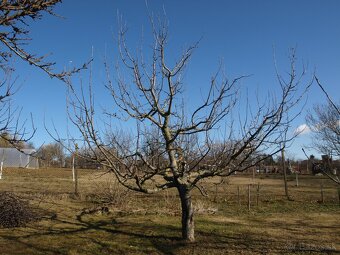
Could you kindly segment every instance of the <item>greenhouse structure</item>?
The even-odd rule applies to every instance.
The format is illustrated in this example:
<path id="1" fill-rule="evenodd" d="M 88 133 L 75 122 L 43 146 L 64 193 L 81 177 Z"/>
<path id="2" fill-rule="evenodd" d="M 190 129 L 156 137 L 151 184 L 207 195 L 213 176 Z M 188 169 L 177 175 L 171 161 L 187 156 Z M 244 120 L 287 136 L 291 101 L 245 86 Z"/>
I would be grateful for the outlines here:
<path id="1" fill-rule="evenodd" d="M 38 169 L 39 167 L 39 163 L 38 158 L 34 156 L 36 152 L 36 150 L 32 149 L 23 149 L 19 150 L 15 148 L 0 148 L 0 162 L 2 162 L 4 168 L 5 167 L 10 167 L 29 168 Z"/>

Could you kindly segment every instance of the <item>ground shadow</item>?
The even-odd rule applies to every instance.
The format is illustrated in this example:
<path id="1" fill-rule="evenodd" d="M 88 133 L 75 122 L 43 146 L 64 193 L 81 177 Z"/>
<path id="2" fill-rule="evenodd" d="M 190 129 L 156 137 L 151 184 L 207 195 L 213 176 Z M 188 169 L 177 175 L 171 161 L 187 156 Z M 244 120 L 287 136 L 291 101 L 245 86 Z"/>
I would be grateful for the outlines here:
<path id="1" fill-rule="evenodd" d="M 196 235 L 198 240 L 194 243 L 186 243 L 180 239 L 181 228 L 177 226 L 149 221 L 138 222 L 130 219 L 124 220 L 123 216 L 116 220 L 115 215 L 107 215 L 104 217 L 92 217 L 79 215 L 74 219 L 63 219 L 57 216 L 51 220 L 52 225 L 48 228 L 31 226 L 31 231 L 24 230 L 20 238 L 9 235 L 0 235 L 3 238 L 19 245 L 28 247 L 35 254 L 68 254 L 67 249 L 57 249 L 49 247 L 43 247 L 37 243 L 31 242 L 32 238 L 53 237 L 71 237 L 78 234 L 83 238 L 82 242 L 90 242 L 98 246 L 101 254 L 134 254 L 134 250 L 120 250 L 111 245 L 109 241 L 103 240 L 99 237 L 102 232 L 108 235 L 109 240 L 127 240 L 131 246 L 139 246 L 137 250 L 139 254 L 162 254 L 166 255 L 183 254 L 207 254 L 209 251 L 215 254 L 232 254 L 236 252 L 246 254 L 282 254 L 298 252 L 300 254 L 332 254 L 337 251 L 333 250 L 321 249 L 317 250 L 315 246 L 299 246 L 295 244 L 287 244 L 286 240 L 271 239 L 270 237 L 258 235 L 246 230 L 238 231 L 224 231 L 220 228 L 227 228 L 235 229 L 235 223 L 224 223 L 222 227 L 219 223 L 203 219 L 196 220 L 199 225 L 211 225 L 211 228 L 197 228 Z M 274 227 L 283 228 L 286 226 L 278 224 Z M 96 233 L 95 236 L 88 233 Z"/>

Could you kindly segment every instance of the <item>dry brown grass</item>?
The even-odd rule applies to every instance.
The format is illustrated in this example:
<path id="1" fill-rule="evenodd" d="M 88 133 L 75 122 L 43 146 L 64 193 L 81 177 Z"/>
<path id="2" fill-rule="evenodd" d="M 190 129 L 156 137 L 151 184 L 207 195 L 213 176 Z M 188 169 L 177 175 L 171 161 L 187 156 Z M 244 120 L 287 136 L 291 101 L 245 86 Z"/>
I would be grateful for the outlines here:
<path id="1" fill-rule="evenodd" d="M 111 175 L 104 175 L 100 172 L 91 170 L 81 170 L 79 184 L 80 197 L 74 197 L 71 169 L 44 169 L 38 170 L 16 169 L 5 169 L 3 178 L 0 182 L 0 191 L 11 191 L 30 201 L 31 205 L 42 209 L 46 213 L 41 221 L 32 223 L 24 228 L 0 229 L 0 254 L 334 254 L 340 251 L 340 221 L 336 187 L 326 179 L 305 176 L 300 178 L 300 185 L 296 188 L 292 175 L 289 184 L 290 192 L 295 201 L 287 201 L 284 196 L 282 181 L 280 176 L 257 175 L 254 181 L 251 176 L 234 176 L 220 185 L 218 179 L 207 180 L 204 184 L 210 195 L 208 198 L 202 197 L 197 190 L 193 194 L 196 207 L 196 231 L 197 241 L 193 244 L 185 244 L 180 239 L 180 211 L 178 198 L 175 189 L 150 196 L 128 192 L 115 184 Z M 247 208 L 247 184 L 256 183 L 252 187 L 251 212 Z M 320 182 L 324 183 L 325 204 L 320 204 Z M 259 206 L 256 206 L 256 186 L 260 182 Z M 237 187 L 240 187 L 240 206 L 237 197 Z M 97 208 L 107 207 L 108 211 Z"/>

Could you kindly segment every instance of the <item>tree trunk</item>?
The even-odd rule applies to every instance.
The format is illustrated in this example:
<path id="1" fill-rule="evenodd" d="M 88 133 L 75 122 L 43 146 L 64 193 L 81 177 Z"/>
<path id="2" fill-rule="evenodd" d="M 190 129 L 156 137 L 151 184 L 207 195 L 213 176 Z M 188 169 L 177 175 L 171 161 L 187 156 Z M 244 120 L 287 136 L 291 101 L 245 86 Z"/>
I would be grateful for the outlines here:
<path id="1" fill-rule="evenodd" d="M 187 241 L 189 242 L 193 242 L 195 241 L 194 230 L 194 220 L 193 215 L 194 217 L 194 211 L 192 203 L 191 192 L 186 186 L 182 185 L 178 187 L 179 195 L 181 200 L 182 218 L 182 238 Z"/>
<path id="2" fill-rule="evenodd" d="M 284 148 L 282 148 L 281 152 L 282 162 L 282 166 L 284 181 L 285 194 L 287 199 L 290 200 L 289 194 L 288 192 L 287 177 L 286 168 L 285 159 L 285 155 Z"/>

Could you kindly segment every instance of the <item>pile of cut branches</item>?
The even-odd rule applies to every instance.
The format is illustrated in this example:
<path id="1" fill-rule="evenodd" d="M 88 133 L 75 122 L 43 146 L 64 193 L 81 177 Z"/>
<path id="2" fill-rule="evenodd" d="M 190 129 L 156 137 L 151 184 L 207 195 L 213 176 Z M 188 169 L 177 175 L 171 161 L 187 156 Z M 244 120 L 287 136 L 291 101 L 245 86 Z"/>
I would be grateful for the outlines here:
<path id="1" fill-rule="evenodd" d="M 29 205 L 28 202 L 10 192 L 0 192 L 0 227 L 10 228 L 14 227 L 18 227 L 25 226 L 28 222 L 36 220 L 37 216 Z"/>

